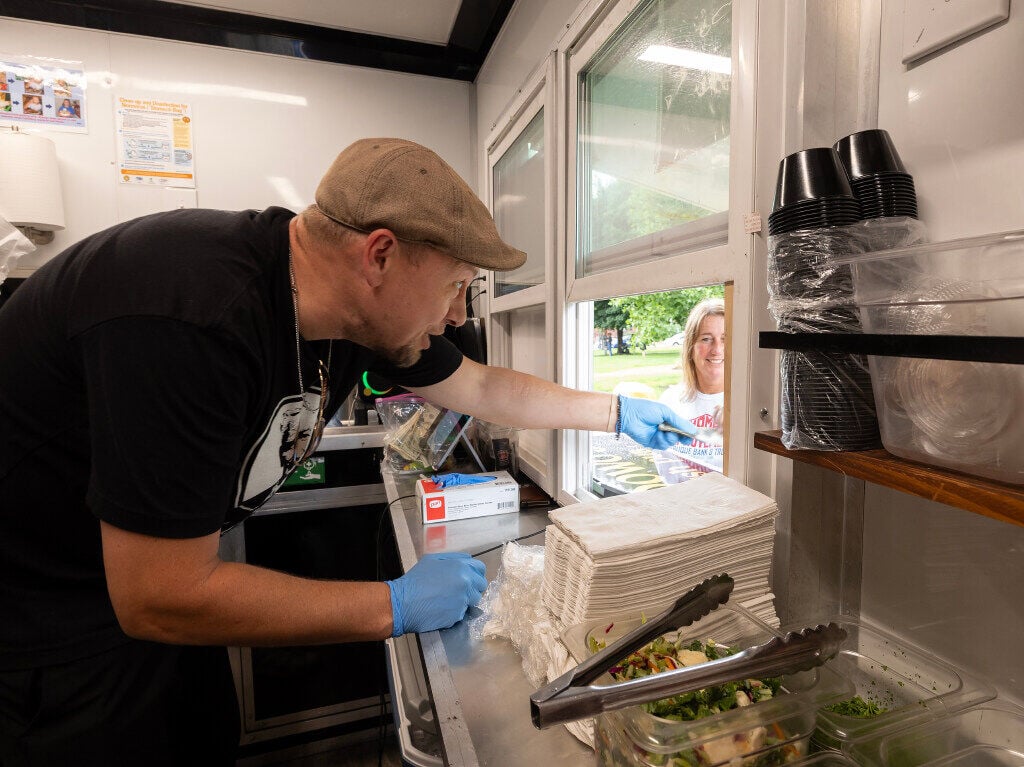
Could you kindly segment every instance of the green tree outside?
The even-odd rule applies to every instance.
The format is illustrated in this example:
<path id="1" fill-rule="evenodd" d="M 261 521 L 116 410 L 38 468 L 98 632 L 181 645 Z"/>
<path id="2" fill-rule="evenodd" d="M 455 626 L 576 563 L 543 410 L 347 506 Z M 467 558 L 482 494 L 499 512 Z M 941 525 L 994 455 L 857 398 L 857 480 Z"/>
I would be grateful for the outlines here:
<path id="1" fill-rule="evenodd" d="M 634 343 L 638 342 L 648 346 L 681 331 L 689 314 L 697 303 L 709 297 L 724 297 L 724 285 L 713 285 L 701 287 L 615 298 L 610 300 L 611 305 L 625 316 L 625 326 L 634 329 Z M 597 313 L 595 304 L 595 326 L 597 323 Z"/>

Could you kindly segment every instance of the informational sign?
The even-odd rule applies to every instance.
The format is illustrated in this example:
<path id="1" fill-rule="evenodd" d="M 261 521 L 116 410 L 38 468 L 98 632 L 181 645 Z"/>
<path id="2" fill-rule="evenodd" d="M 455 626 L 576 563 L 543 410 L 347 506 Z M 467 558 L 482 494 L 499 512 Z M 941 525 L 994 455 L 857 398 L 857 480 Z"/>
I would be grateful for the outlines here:
<path id="1" fill-rule="evenodd" d="M 83 70 L 44 65 L 26 61 L 0 60 L 0 120 L 6 123 L 35 125 L 84 132 L 86 128 L 86 78 Z"/>
<path id="2" fill-rule="evenodd" d="M 117 102 L 117 139 L 119 158 L 119 175 L 122 183 L 156 185 L 172 187 L 195 188 L 191 109 L 188 104 L 149 99 L 118 97 Z"/>
<path id="3" fill-rule="evenodd" d="M 297 467 L 288 477 L 285 481 L 283 487 L 295 486 L 322 485 L 326 483 L 325 460 L 323 456 L 313 456 Z"/>

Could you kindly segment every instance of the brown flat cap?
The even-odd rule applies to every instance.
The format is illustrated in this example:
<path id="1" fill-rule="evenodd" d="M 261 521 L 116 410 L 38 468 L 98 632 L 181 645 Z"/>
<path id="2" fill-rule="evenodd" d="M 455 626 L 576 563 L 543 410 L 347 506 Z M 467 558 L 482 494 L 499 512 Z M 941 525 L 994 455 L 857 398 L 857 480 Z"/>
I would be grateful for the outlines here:
<path id="1" fill-rule="evenodd" d="M 525 253 L 503 242 L 486 207 L 461 177 L 434 152 L 414 142 L 395 138 L 373 138 L 356 141 L 339 154 L 320 182 L 315 197 L 317 206 L 329 218 L 360 231 L 369 232 L 379 228 L 389 228 L 400 239 L 429 245 L 457 259 L 482 268 L 503 271 L 517 268 L 526 261 Z"/>

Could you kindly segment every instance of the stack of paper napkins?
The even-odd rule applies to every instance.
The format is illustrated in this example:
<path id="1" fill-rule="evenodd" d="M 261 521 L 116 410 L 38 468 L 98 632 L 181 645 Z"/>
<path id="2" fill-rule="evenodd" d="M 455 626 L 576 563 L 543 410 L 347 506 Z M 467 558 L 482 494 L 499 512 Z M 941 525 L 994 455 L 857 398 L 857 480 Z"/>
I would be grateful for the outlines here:
<path id="1" fill-rule="evenodd" d="M 552 524 L 546 528 L 543 593 L 544 603 L 562 627 L 626 613 L 643 612 L 651 618 L 691 588 L 712 575 L 727 573 L 736 581 L 729 601 L 742 603 L 764 621 L 778 626 L 769 584 L 777 506 L 772 499 L 718 473 L 709 473 L 684 483 L 639 493 L 611 497 L 558 509 L 550 513 Z"/>

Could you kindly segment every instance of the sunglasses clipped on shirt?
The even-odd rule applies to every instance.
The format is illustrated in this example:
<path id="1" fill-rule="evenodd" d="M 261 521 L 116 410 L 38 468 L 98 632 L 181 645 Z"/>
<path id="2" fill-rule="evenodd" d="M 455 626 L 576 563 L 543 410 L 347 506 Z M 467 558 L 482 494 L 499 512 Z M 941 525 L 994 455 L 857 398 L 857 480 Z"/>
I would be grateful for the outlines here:
<path id="1" fill-rule="evenodd" d="M 286 474 L 291 474 L 296 468 L 304 463 L 316 452 L 322 438 L 326 422 L 325 413 L 326 404 L 329 397 L 329 376 L 326 364 L 320 359 L 318 369 L 320 384 L 320 397 L 313 426 L 307 434 L 300 434 L 296 439 L 292 458 L 286 468 Z M 303 398 L 303 407 L 305 402 Z"/>

